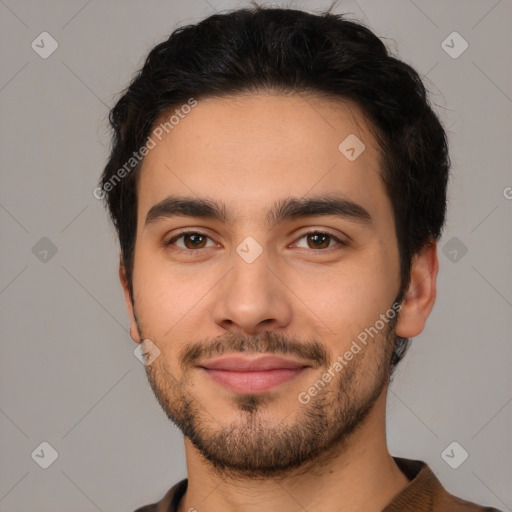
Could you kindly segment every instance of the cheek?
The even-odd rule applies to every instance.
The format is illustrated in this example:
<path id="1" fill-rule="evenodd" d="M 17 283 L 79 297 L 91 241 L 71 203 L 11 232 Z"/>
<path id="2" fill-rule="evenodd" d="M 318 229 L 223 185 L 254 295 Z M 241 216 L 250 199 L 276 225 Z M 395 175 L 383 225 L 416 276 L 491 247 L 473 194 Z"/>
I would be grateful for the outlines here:
<path id="1" fill-rule="evenodd" d="M 133 282 L 137 317 L 147 336 L 151 336 L 162 343 L 169 339 L 175 339 L 179 332 L 180 339 L 184 329 L 190 330 L 190 325 L 198 325 L 197 317 L 200 315 L 205 303 L 204 299 L 215 284 L 216 280 L 210 271 L 203 270 L 192 272 L 192 266 L 180 268 L 164 258 L 156 257 L 152 251 L 142 249 L 137 256 Z M 210 278 L 203 278 L 210 273 Z"/>
<path id="2" fill-rule="evenodd" d="M 356 335 L 367 327 L 374 325 L 375 321 L 390 308 L 398 290 L 398 267 L 389 261 L 385 253 L 376 249 L 365 253 L 361 253 L 323 275 L 318 274 L 308 287 L 311 291 L 310 298 L 313 311 L 319 315 L 336 335 L 340 335 L 344 340 Z"/>

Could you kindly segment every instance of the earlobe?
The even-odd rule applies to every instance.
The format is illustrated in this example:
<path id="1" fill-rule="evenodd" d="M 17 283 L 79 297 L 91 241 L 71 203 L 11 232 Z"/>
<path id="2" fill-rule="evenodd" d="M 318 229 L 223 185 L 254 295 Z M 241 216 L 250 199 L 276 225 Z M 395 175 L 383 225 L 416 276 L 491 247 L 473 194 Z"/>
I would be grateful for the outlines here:
<path id="1" fill-rule="evenodd" d="M 126 270 L 123 263 L 121 255 L 119 266 L 119 276 L 121 284 L 123 289 L 124 299 L 130 321 L 130 336 L 134 342 L 141 343 L 141 341 L 137 325 L 135 318 L 134 310 L 132 298 L 130 293 L 130 289 L 128 281 L 126 274 Z"/>
<path id="2" fill-rule="evenodd" d="M 434 305 L 436 297 L 436 283 L 439 267 L 437 252 L 437 243 L 432 241 L 414 256 L 411 268 L 411 277 L 408 289 L 402 302 L 402 306 L 396 328 L 396 335 L 406 338 L 411 338 L 421 333 L 425 327 L 426 321 Z"/>

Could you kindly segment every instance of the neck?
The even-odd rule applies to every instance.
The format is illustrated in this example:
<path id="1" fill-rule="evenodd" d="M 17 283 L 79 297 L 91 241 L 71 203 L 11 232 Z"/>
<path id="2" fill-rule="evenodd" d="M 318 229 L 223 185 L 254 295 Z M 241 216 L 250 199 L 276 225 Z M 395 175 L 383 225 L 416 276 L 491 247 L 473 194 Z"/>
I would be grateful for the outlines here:
<path id="1" fill-rule="evenodd" d="M 300 509 L 333 512 L 344 510 L 355 512 L 380 512 L 401 491 L 408 485 L 409 481 L 396 465 L 387 448 L 385 426 L 386 387 L 367 417 L 350 438 L 305 466 L 282 477 L 265 479 L 221 479 L 210 471 L 208 464 L 186 437 L 185 444 L 188 478 L 187 490 L 179 505 L 178 512 L 185 512 L 191 510 L 215 512 L 260 512 L 264 510 L 279 510 L 283 512 L 291 512 Z"/>

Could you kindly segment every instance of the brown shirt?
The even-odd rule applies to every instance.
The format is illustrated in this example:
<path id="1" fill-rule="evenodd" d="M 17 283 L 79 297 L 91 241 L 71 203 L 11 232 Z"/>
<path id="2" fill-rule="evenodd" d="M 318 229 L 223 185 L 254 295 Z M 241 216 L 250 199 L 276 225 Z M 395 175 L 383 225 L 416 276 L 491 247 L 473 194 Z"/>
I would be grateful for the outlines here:
<path id="1" fill-rule="evenodd" d="M 426 463 L 420 461 L 393 457 L 397 465 L 410 481 L 409 485 L 404 489 L 381 512 L 460 512 L 464 511 L 471 512 L 501 512 L 497 509 L 478 505 L 453 496 L 446 491 Z M 188 480 L 183 479 L 172 487 L 159 502 L 139 508 L 134 512 L 177 512 L 179 503 L 187 488 Z"/>

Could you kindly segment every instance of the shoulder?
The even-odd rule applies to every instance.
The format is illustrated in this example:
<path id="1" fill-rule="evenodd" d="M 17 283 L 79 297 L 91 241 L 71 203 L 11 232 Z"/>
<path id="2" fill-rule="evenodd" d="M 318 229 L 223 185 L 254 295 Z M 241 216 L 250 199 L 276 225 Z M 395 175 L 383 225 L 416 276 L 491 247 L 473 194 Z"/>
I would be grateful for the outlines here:
<path id="1" fill-rule="evenodd" d="M 188 479 L 185 478 L 177 483 L 169 489 L 163 498 L 159 501 L 155 503 L 143 506 L 135 510 L 134 512 L 176 512 L 179 503 L 186 490 L 188 483 Z"/>
<path id="2" fill-rule="evenodd" d="M 495 512 L 502 512 L 497 509 L 480 505 L 462 499 L 451 494 L 445 489 L 426 463 L 422 461 L 393 457 L 397 465 L 409 480 L 409 485 L 398 494 L 389 505 L 385 508 L 383 512 L 396 512 L 410 510 L 415 510 L 415 512 Z"/>

